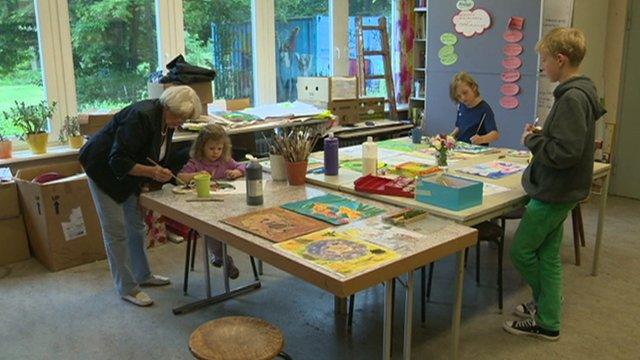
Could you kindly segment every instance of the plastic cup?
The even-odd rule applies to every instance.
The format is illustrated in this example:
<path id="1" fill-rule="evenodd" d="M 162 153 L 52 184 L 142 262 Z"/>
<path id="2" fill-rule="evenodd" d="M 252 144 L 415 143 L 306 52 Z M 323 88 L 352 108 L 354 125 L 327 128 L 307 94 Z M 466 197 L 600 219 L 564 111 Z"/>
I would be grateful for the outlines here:
<path id="1" fill-rule="evenodd" d="M 199 174 L 194 176 L 195 184 L 196 182 L 196 187 L 197 197 L 202 198 L 206 198 L 210 197 L 210 192 L 211 176 L 207 174 Z"/>

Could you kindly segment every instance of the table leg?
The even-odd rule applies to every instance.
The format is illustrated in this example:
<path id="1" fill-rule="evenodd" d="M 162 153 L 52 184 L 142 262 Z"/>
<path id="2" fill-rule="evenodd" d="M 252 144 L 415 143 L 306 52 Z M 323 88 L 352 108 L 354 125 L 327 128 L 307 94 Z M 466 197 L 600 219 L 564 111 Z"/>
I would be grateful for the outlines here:
<path id="1" fill-rule="evenodd" d="M 594 254 L 592 268 L 592 275 L 597 276 L 600 251 L 604 223 L 605 211 L 608 193 L 610 177 L 610 170 L 604 179 L 600 201 L 598 216 L 596 238 L 594 250 Z"/>
<path id="2" fill-rule="evenodd" d="M 223 274 L 225 290 L 226 293 L 229 293 L 230 289 L 229 280 L 228 266 L 229 266 L 227 258 L 227 245 L 226 243 L 222 243 L 222 248 L 223 268 Z"/>
<path id="3" fill-rule="evenodd" d="M 462 304 L 464 270 L 464 250 L 457 253 L 456 264 L 456 294 L 453 311 L 452 322 L 452 359 L 458 359 L 458 351 Z"/>
<path id="4" fill-rule="evenodd" d="M 206 292 L 207 298 L 211 298 L 211 288 L 210 269 L 208 255 L 208 243 L 204 237 L 203 237 L 202 241 L 203 245 L 203 263 L 205 272 Z"/>
<path id="5" fill-rule="evenodd" d="M 347 299 L 342 297 L 334 296 L 334 313 L 340 315 L 348 314 L 347 313 Z"/>
<path id="6" fill-rule="evenodd" d="M 411 360 L 411 351 L 412 329 L 413 310 L 414 288 L 414 272 L 410 271 L 407 275 L 406 293 L 405 302 L 404 334 L 403 343 L 403 360 Z"/>
<path id="7" fill-rule="evenodd" d="M 383 318 L 383 350 L 382 359 L 387 360 L 391 358 L 392 325 L 393 301 L 392 299 L 393 295 L 393 279 L 385 281 L 384 315 Z"/>

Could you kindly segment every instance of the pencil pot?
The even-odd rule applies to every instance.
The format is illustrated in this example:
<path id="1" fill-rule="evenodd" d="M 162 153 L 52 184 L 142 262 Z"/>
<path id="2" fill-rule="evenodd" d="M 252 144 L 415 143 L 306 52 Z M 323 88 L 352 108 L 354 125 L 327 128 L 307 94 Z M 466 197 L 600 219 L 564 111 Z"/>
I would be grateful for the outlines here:
<path id="1" fill-rule="evenodd" d="M 274 181 L 283 181 L 287 180 L 287 173 L 285 160 L 282 155 L 278 155 L 270 154 L 270 168 L 271 176 Z"/>
<path id="2" fill-rule="evenodd" d="M 306 176 L 307 168 L 308 161 L 304 160 L 306 161 L 292 162 L 286 161 L 286 168 L 287 178 L 290 185 L 304 185 Z"/>

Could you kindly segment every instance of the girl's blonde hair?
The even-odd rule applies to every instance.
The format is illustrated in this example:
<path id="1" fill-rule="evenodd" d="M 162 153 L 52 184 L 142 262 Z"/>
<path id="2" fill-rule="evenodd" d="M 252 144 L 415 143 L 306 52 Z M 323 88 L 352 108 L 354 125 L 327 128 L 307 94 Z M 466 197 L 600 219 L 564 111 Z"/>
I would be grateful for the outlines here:
<path id="1" fill-rule="evenodd" d="M 204 149 L 208 141 L 222 142 L 223 146 L 223 149 L 221 157 L 224 161 L 231 161 L 231 141 L 229 137 L 222 126 L 215 124 L 208 124 L 202 128 L 190 151 L 190 156 L 198 160 L 201 160 L 205 158 L 205 153 Z"/>
<path id="2" fill-rule="evenodd" d="M 478 84 L 474 78 L 465 71 L 461 71 L 454 76 L 450 85 L 450 97 L 452 101 L 458 103 L 459 101 L 457 95 L 458 88 L 461 84 L 465 84 L 471 88 L 474 92 L 476 96 L 480 96 Z"/>

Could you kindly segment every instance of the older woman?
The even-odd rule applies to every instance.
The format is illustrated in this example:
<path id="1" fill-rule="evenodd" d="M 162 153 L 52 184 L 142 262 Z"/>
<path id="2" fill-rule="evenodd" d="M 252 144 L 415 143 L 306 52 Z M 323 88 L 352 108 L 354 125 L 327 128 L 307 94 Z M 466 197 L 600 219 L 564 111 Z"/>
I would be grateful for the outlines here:
<path id="1" fill-rule="evenodd" d="M 144 244 L 145 228 L 142 215 L 138 205 L 139 195 L 145 183 L 153 181 L 164 183 L 171 179 L 172 171 L 162 166 L 154 166 L 148 159 L 163 165 L 169 151 L 174 129 L 190 118 L 197 118 L 201 113 L 201 103 L 195 91 L 187 86 L 175 86 L 165 90 L 160 99 L 146 100 L 135 103 L 119 111 L 110 122 L 90 139 L 80 152 L 80 160 L 89 178 L 88 182 L 100 220 L 107 255 L 117 291 L 123 299 L 139 306 L 148 306 L 153 303 L 152 299 L 139 288 L 143 286 L 162 286 L 170 283 L 168 278 L 151 274 Z"/>

